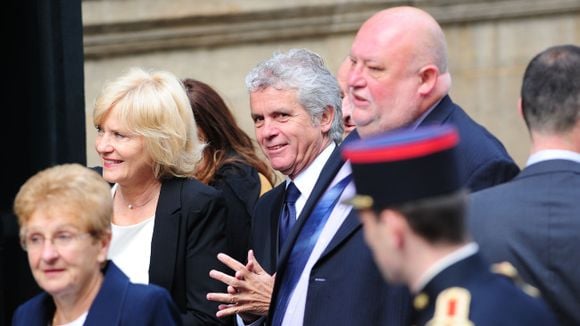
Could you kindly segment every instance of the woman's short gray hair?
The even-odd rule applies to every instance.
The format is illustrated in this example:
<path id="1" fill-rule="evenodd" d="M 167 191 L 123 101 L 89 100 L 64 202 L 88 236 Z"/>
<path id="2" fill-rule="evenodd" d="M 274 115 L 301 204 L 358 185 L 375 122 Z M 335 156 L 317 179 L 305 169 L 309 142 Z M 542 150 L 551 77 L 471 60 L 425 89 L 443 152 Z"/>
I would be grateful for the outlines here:
<path id="1" fill-rule="evenodd" d="M 269 59 L 260 63 L 247 74 L 245 81 L 249 93 L 272 87 L 279 90 L 296 89 L 298 96 L 298 101 L 310 114 L 314 124 L 319 123 L 322 116 L 327 107 L 332 107 L 335 112 L 329 133 L 330 138 L 337 143 L 341 141 L 343 132 L 340 88 L 336 79 L 330 71 L 325 67 L 323 59 L 317 54 L 305 49 L 291 49 L 286 52 L 277 52 Z"/>

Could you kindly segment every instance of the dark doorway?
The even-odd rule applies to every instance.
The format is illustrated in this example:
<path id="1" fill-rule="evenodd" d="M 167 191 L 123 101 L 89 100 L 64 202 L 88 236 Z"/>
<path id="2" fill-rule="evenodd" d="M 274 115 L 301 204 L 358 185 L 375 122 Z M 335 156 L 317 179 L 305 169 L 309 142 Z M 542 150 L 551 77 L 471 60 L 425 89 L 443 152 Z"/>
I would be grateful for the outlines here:
<path id="1" fill-rule="evenodd" d="M 77 162 L 82 164 L 86 163 L 83 67 L 81 0 L 11 0 L 2 3 L 2 30 L 4 35 L 2 47 L 3 58 L 1 110 L 0 145 L 1 154 L 0 169 L 0 325 L 9 325 L 13 309 L 39 291 L 31 275 L 25 253 L 19 247 L 17 222 L 12 213 L 12 201 L 21 184 L 29 177 L 43 168 L 60 163 Z"/>

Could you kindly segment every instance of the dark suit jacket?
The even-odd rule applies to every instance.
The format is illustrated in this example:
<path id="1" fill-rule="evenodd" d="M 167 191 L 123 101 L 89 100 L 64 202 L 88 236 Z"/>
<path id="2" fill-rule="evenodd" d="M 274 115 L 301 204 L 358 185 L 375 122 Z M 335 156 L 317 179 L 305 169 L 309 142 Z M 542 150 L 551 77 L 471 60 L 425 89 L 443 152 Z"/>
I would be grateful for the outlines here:
<path id="1" fill-rule="evenodd" d="M 181 325 L 181 319 L 178 311 L 166 290 L 154 285 L 132 284 L 124 273 L 118 269 L 115 264 L 109 261 L 103 271 L 104 275 L 104 280 L 98 293 L 90 307 L 84 325 Z M 13 325 L 31 326 L 35 325 L 42 326 L 51 325 L 55 310 L 54 301 L 48 293 L 44 292 L 31 299 L 19 307 L 14 314 Z"/>
<path id="2" fill-rule="evenodd" d="M 223 197 L 220 192 L 194 179 L 173 178 L 163 181 L 157 207 L 151 249 L 149 276 L 150 283 L 156 284 L 168 289 L 182 314 L 184 325 L 209 325 L 230 322 L 229 320 L 218 320 L 215 316 L 218 304 L 205 299 L 208 292 L 225 292 L 226 288 L 218 281 L 211 279 L 208 275 L 211 269 L 223 270 L 224 266 L 216 259 L 217 253 L 226 251 L 225 228 L 227 211 Z"/>
<path id="3" fill-rule="evenodd" d="M 471 297 L 468 312 L 468 318 L 475 325 L 503 325 L 507 326 L 522 325 L 530 326 L 535 325 L 542 326 L 557 325 L 556 320 L 543 301 L 529 296 L 519 289 L 507 278 L 491 273 L 479 254 L 474 254 L 448 267 L 435 276 L 425 287 L 421 293 L 428 298 L 428 303 L 423 309 L 414 311 L 413 318 L 416 325 L 424 325 L 433 318 L 436 309 L 443 309 L 445 315 L 452 313 L 449 305 L 436 306 L 438 296 L 446 289 L 457 287 L 468 290 Z M 460 311 L 461 300 L 457 300 L 454 304 L 456 313 Z"/>
<path id="4" fill-rule="evenodd" d="M 149 272 L 149 282 L 167 288 L 181 312 L 184 325 L 210 325 L 232 323 L 228 318 L 220 320 L 216 318 L 217 304 L 205 299 L 208 292 L 225 292 L 226 288 L 221 283 L 210 278 L 208 274 L 211 269 L 223 270 L 224 266 L 215 258 L 218 253 L 226 251 L 225 227 L 227 215 L 227 209 L 221 192 L 194 179 L 172 178 L 163 181 L 157 206 L 151 249 L 151 256 Z M 92 167 L 97 172 L 102 175 L 102 167 Z"/>
<path id="5" fill-rule="evenodd" d="M 577 257 L 580 244 L 580 163 L 564 160 L 550 160 L 537 163 L 525 168 L 514 180 L 496 187 L 472 194 L 469 215 L 469 228 L 476 241 L 480 243 L 482 254 L 491 262 L 510 261 L 520 273 L 524 280 L 538 288 L 548 303 L 556 313 L 563 325 L 580 325 L 580 261 Z"/>
<path id="6" fill-rule="evenodd" d="M 403 324 L 407 313 L 406 306 L 409 294 L 403 287 L 388 287 L 383 280 L 372 258 L 370 251 L 364 242 L 361 225 L 356 214 L 352 212 L 340 228 L 312 270 L 308 292 L 304 325 L 354 325 L 381 324 L 394 325 Z M 466 168 L 460 172 L 464 182 L 472 189 L 479 189 L 509 180 L 518 173 L 519 169 L 496 138 L 466 115 L 464 111 L 455 105 L 447 95 L 428 116 L 422 121 L 421 125 L 441 124 L 449 123 L 456 126 L 461 138 L 459 149 Z M 284 185 L 277 187 L 264 196 L 258 203 L 254 218 L 254 224 L 252 233 L 254 249 L 261 248 L 256 258 L 264 260 L 266 269 L 271 272 L 278 266 L 273 298 L 277 295 L 281 278 L 285 274 L 286 263 L 293 244 L 305 221 L 344 163 L 338 147 L 326 164 L 295 226 L 288 237 L 287 244 L 281 249 L 278 259 L 278 221 L 284 194 Z M 344 143 L 359 139 L 358 134 L 355 130 L 345 139 Z M 276 300 L 272 300 L 270 308 L 270 318 L 275 310 Z"/>
<path id="7" fill-rule="evenodd" d="M 252 220 L 252 229 L 250 242 L 254 251 L 254 255 L 263 268 L 271 275 L 275 272 L 278 259 L 279 247 L 279 218 L 283 203 L 285 191 L 285 182 L 283 182 L 261 196 L 256 204 Z"/>
<path id="8" fill-rule="evenodd" d="M 462 109 L 451 100 L 449 96 L 445 96 L 440 102 L 426 117 L 419 126 L 450 124 L 457 128 L 460 138 L 460 142 L 458 146 L 458 152 L 461 156 L 461 177 L 464 183 L 473 192 L 499 184 L 510 180 L 517 175 L 519 169 L 500 141 L 483 127 L 470 118 Z"/>
<path id="9" fill-rule="evenodd" d="M 317 262 L 311 272 L 304 319 L 304 325 L 401 325 L 405 314 L 397 308 L 402 304 L 391 300 L 403 300 L 392 292 L 383 280 L 370 251 L 364 242 L 361 225 L 355 213 L 351 212 Z M 281 210 L 285 187 L 281 184 L 262 196 L 256 207 L 253 228 L 253 242 L 257 258 L 268 272 L 273 272 L 277 263 L 278 251 L 278 219 Z M 288 237 L 288 241 L 281 250 L 273 296 L 275 298 L 279 290 L 279 283 L 285 272 L 286 264 L 290 251 L 300 229 L 318 201 L 344 163 L 337 147 L 327 162 L 295 225 Z M 276 300 L 272 299 L 269 318 L 271 318 L 276 308 Z"/>
<path id="10" fill-rule="evenodd" d="M 261 185 L 257 170 L 251 166 L 240 162 L 224 164 L 217 172 L 214 181 L 209 184 L 222 192 L 228 207 L 228 216 L 226 226 L 226 236 L 228 248 L 227 254 L 244 263 L 247 259 L 247 254 L 249 247 L 252 215 L 256 203 L 260 195 Z"/>

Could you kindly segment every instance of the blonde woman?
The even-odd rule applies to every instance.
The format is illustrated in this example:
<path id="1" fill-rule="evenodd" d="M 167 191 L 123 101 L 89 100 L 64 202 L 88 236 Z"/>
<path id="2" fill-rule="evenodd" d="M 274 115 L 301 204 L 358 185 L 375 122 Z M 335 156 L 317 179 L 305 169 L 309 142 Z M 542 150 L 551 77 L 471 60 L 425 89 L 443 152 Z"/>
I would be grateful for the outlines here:
<path id="1" fill-rule="evenodd" d="M 216 267 L 215 256 L 226 249 L 225 224 L 227 211 L 223 197 L 220 192 L 190 177 L 194 172 L 204 146 L 199 140 L 194 119 L 184 87 L 177 77 L 168 72 L 158 71 L 150 72 L 134 67 L 129 72 L 106 85 L 96 102 L 93 114 L 93 121 L 97 129 L 96 150 L 102 161 L 102 176 L 112 185 L 114 212 L 112 223 L 113 236 L 109 256 L 134 282 L 157 284 L 167 289 L 179 308 L 185 325 L 211 325 L 223 322 L 216 318 L 217 305 L 205 300 L 205 293 L 226 288 L 208 277 L 209 270 Z"/>

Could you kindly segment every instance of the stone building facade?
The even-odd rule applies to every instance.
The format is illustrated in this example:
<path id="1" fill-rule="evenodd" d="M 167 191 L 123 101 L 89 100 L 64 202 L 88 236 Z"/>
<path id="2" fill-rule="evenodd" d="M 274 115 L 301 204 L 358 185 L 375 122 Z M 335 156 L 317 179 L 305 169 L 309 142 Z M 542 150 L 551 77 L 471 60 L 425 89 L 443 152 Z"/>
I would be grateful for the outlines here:
<path id="1" fill-rule="evenodd" d="M 254 135 L 244 83 L 245 74 L 257 63 L 269 57 L 273 51 L 299 47 L 311 49 L 324 57 L 329 67 L 335 71 L 342 60 L 348 53 L 352 39 L 361 23 L 378 10 L 397 5 L 410 5 L 422 8 L 431 13 L 442 25 L 449 45 L 450 65 L 453 81 L 451 96 L 477 120 L 499 137 L 519 164 L 523 165 L 528 154 L 529 140 L 523 120 L 519 117 L 516 106 L 524 68 L 536 53 L 551 45 L 566 43 L 580 44 L 580 0 L 427 0 L 405 1 L 377 0 L 301 0 L 283 1 L 261 0 L 164 0 L 83 0 L 85 68 L 85 91 L 87 126 L 87 158 L 89 166 L 99 164 L 94 149 L 95 130 L 92 124 L 92 106 L 97 95 L 106 80 L 117 77 L 132 66 L 170 70 L 181 78 L 192 77 L 214 86 L 227 101 L 239 122 L 250 135 Z"/>

